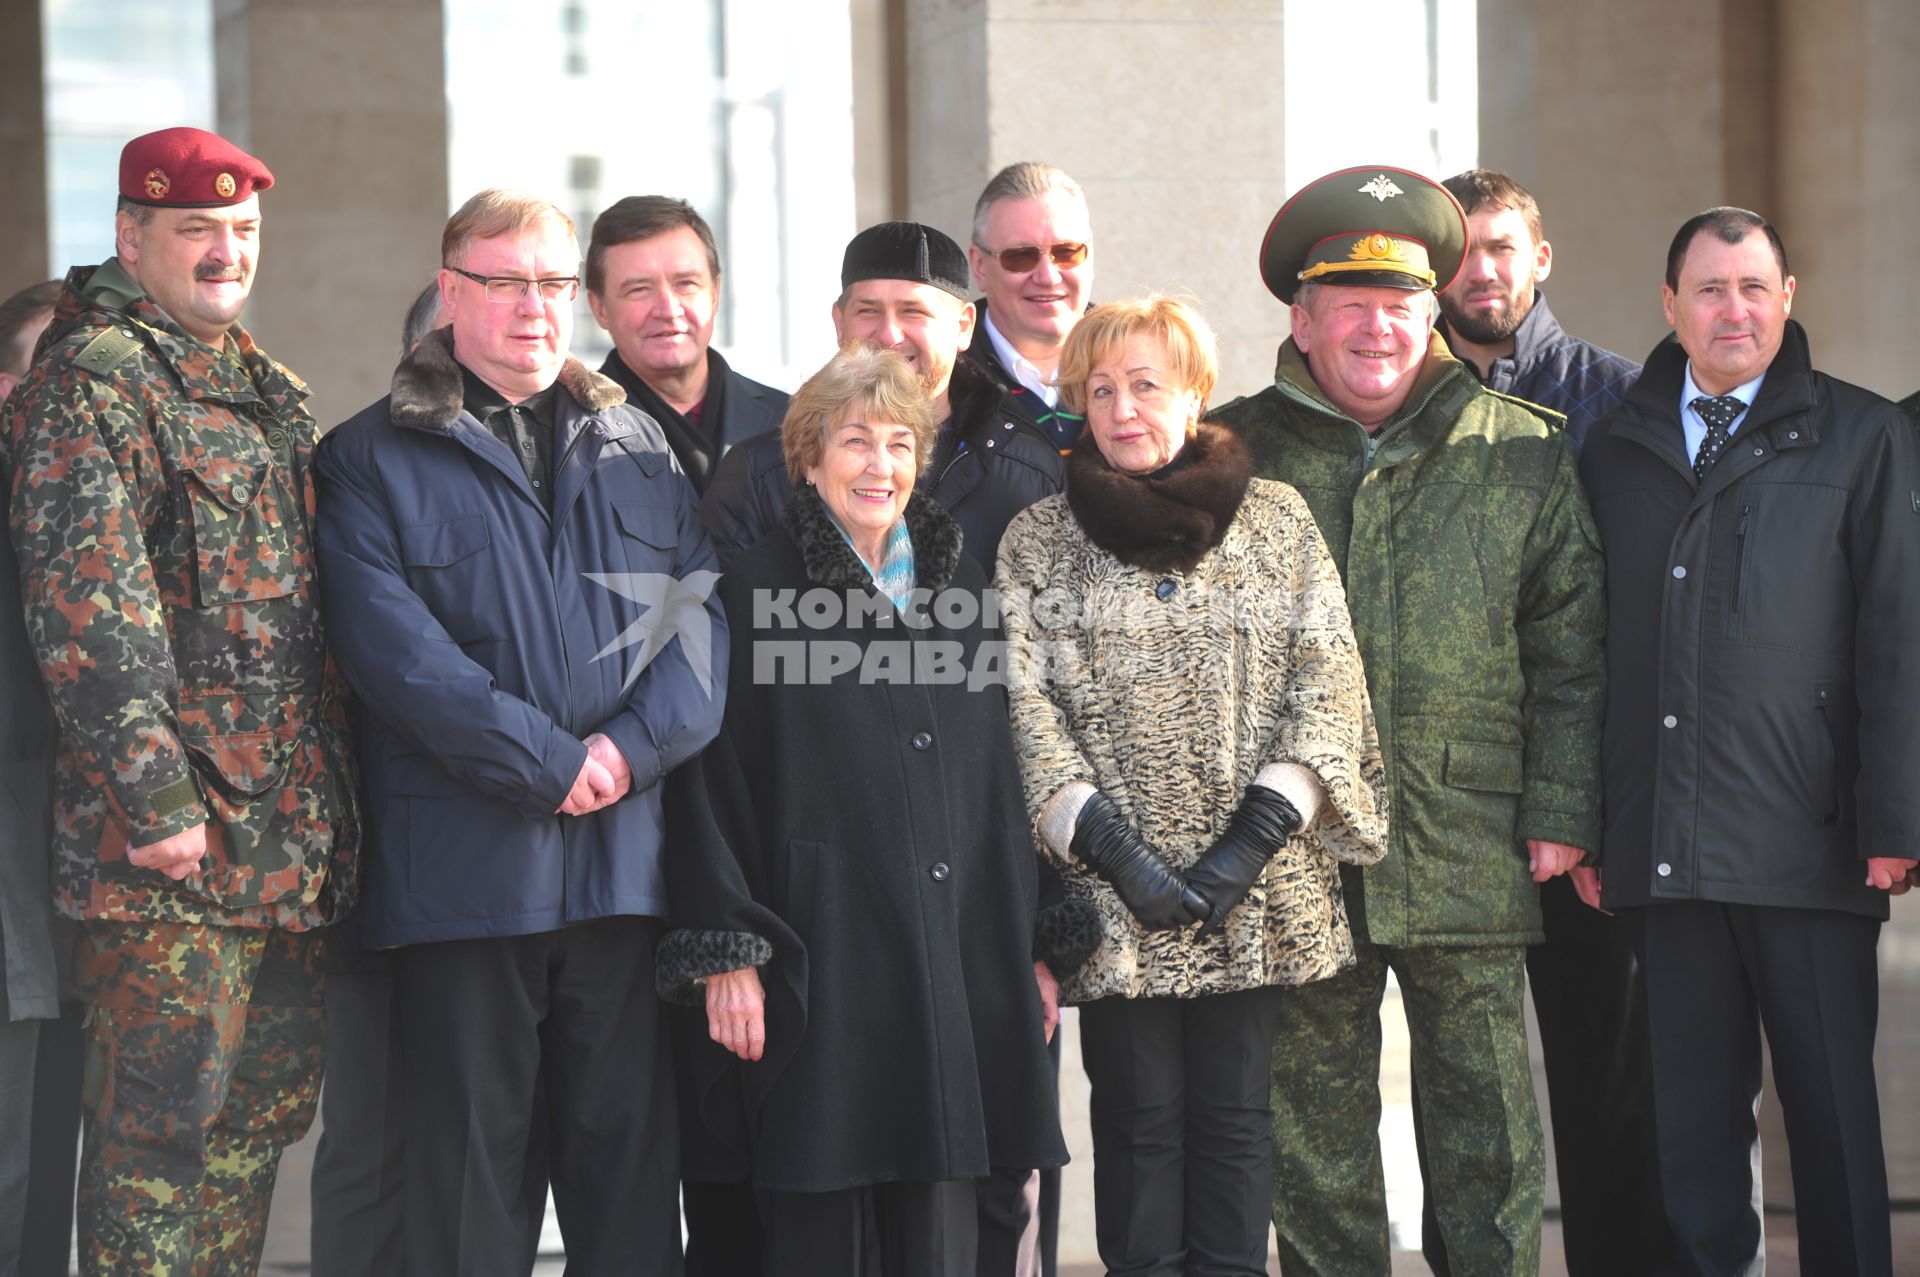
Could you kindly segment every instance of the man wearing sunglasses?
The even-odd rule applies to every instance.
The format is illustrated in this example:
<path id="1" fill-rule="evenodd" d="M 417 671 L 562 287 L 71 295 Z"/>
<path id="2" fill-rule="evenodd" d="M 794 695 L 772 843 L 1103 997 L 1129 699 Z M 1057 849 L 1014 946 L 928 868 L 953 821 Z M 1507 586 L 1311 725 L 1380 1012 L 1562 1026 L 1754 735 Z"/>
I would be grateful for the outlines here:
<path id="1" fill-rule="evenodd" d="M 1007 393 L 1015 411 L 1045 431 L 1063 453 L 1071 449 L 1085 419 L 1060 409 L 1058 391 L 1051 384 L 1065 340 L 1087 306 L 1094 273 L 1090 219 L 1083 189 L 1061 169 L 1045 164 L 1022 162 L 1005 167 L 991 179 L 976 202 L 969 258 L 974 282 L 986 295 L 974 303 L 979 316 L 967 353 L 987 369 Z"/>
<path id="2" fill-rule="evenodd" d="M 370 853 L 361 924 L 368 946 L 391 949 L 403 1062 L 406 1254 L 413 1273 L 524 1274 L 530 1211 L 524 1190 L 534 1112 L 544 1105 L 548 1166 L 572 1272 L 680 1272 L 676 1095 L 653 978 L 653 955 L 665 912 L 659 779 L 716 735 L 725 687 L 725 621 L 710 590 L 715 562 L 688 484 L 657 421 L 629 406 L 619 385 L 568 356 L 581 255 L 570 218 L 549 202 L 517 191 L 484 190 L 456 211 L 443 233 L 440 295 L 451 325 L 426 337 L 396 368 L 391 395 L 329 433 L 319 451 L 318 547 L 327 614 L 341 619 L 334 654 L 358 694 Z"/>

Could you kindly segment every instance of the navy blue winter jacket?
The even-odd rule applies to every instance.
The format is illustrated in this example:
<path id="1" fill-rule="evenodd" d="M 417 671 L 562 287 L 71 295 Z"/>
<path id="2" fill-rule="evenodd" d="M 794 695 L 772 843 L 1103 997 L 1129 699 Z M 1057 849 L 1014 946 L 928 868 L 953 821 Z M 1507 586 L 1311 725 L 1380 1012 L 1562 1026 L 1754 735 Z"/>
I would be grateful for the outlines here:
<path id="1" fill-rule="evenodd" d="M 661 778 L 714 738 L 724 711 L 726 620 L 713 590 L 715 557 L 696 513 L 694 494 L 653 419 L 628 406 L 618 385 L 569 358 L 558 379 L 550 512 L 507 447 L 461 407 L 462 373 L 443 329 L 396 369 L 392 394 L 326 435 L 316 453 L 320 505 L 316 533 L 330 642 L 357 698 L 368 839 L 362 923 L 369 946 L 538 933 L 609 915 L 663 916 Z M 590 816 L 557 816 L 597 731 L 611 737 L 633 769 L 632 793 Z M 677 635 L 655 651 L 663 622 Z"/>

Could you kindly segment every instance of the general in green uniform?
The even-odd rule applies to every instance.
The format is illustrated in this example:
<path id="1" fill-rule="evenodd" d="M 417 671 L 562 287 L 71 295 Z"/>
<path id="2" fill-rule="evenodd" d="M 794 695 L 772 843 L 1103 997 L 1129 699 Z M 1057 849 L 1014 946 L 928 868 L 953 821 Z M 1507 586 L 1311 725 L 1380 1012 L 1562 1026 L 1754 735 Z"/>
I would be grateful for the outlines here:
<path id="1" fill-rule="evenodd" d="M 1357 970 L 1293 991 L 1274 1049 L 1275 1221 L 1287 1273 L 1349 1277 L 1390 1272 L 1390 1246 L 1379 1146 L 1379 1007 L 1389 969 L 1403 992 L 1441 1231 L 1456 1276 L 1536 1272 L 1545 1169 L 1523 1024 L 1524 946 L 1542 939 L 1536 882 L 1576 867 L 1598 836 L 1598 750 L 1604 679 L 1602 561 L 1559 415 L 1485 390 L 1433 331 L 1435 292 L 1457 272 L 1468 239 L 1465 214 L 1441 186 L 1405 170 L 1371 167 L 1334 173 L 1306 187 L 1276 214 L 1261 251 L 1263 279 L 1291 309 L 1293 338 L 1281 345 L 1274 385 L 1215 413 L 1245 437 L 1261 476 L 1286 481 L 1303 494 L 1342 572 L 1387 763 L 1390 851 L 1376 866 L 1342 869 L 1359 959 Z"/>
<path id="2" fill-rule="evenodd" d="M 251 287 L 267 169 L 219 137 L 195 129 L 170 129 L 130 141 L 122 154 L 115 259 L 71 272 L 33 368 L 9 400 L 0 436 L 28 632 L 57 723 L 53 889 L 56 909 L 82 922 L 74 979 L 89 1007 L 88 1111 L 80 1190 L 81 1260 L 86 1273 L 239 1273 L 256 1269 L 280 1151 L 308 1129 L 318 1089 L 323 1039 L 319 927 L 347 909 L 355 886 L 355 779 L 345 746 L 343 686 L 325 656 L 311 538 L 313 424 L 302 383 L 259 350 L 235 321 Z"/>

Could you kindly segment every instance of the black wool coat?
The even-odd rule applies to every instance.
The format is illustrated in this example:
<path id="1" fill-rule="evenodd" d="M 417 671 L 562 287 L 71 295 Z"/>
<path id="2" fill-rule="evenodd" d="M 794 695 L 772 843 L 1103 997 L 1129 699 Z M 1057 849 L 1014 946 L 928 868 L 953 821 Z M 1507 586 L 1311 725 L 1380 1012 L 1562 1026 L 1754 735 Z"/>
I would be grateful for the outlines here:
<path id="1" fill-rule="evenodd" d="M 732 625 L 728 709 L 718 740 L 672 779 L 667 877 L 673 929 L 661 944 L 658 976 L 663 996 L 698 1001 L 700 977 L 755 964 L 767 993 L 767 1046 L 763 1060 L 739 1066 L 755 1182 L 763 1188 L 810 1193 L 892 1181 L 922 1182 L 981 1176 L 992 1168 L 1054 1167 L 1066 1161 L 1033 973 L 1037 868 L 1001 685 L 914 678 L 912 644 L 942 644 L 963 671 L 1000 641 L 996 618 L 966 614 L 987 588 L 983 569 L 961 551 L 952 517 L 925 496 L 913 496 L 906 514 L 920 585 L 961 606 L 927 609 L 928 627 L 910 630 L 874 586 L 809 486 L 787 505 L 781 527 L 735 559 L 719 590 Z M 723 1137 L 737 1119 L 729 1075 L 704 1054 L 700 1110 L 710 1132 Z M 779 655 L 807 648 L 855 658 L 854 667 L 828 679 Z M 812 628 L 797 593 L 839 601 L 840 619 Z M 901 660 L 883 675 L 879 662 L 891 655 Z M 850 623 L 846 599 L 863 605 Z"/>
<path id="2" fill-rule="evenodd" d="M 1886 918 L 1887 895 L 1865 885 L 1867 856 L 1920 857 L 1920 435 L 1892 402 L 1813 370 L 1805 331 L 1792 321 L 1753 405 L 1704 482 L 1696 485 L 1678 417 L 1686 353 L 1671 336 L 1654 350 L 1628 400 L 1593 427 L 1581 456 L 1581 472 L 1606 552 L 1608 587 L 1608 699 L 1604 743 L 1604 899 L 1610 907 L 1689 899 L 1833 909 Z"/>
<path id="3" fill-rule="evenodd" d="M 989 568 L 995 562 L 1000 539 L 1010 519 L 1030 505 L 1064 489 L 1064 461 L 1045 434 L 1011 408 L 1011 400 L 986 371 L 964 354 L 956 362 L 949 388 L 952 418 L 942 429 L 942 444 L 932 464 L 921 471 L 916 488 L 946 508 L 963 532 L 965 553 Z M 737 555 L 776 527 L 793 490 L 778 428 L 741 442 L 722 459 L 701 500 L 700 512 L 724 569 Z"/>

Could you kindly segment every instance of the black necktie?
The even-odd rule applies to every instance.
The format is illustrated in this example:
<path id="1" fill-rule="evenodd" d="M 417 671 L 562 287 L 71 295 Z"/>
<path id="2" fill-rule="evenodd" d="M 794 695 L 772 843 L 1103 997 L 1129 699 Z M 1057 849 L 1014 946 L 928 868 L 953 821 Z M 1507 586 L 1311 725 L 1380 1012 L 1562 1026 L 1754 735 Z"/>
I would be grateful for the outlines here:
<path id="1" fill-rule="evenodd" d="M 1748 407 L 1740 398 L 1729 396 L 1697 397 L 1689 405 L 1707 425 L 1707 430 L 1693 462 L 1693 467 L 1697 480 L 1703 480 L 1730 439 L 1730 427 Z"/>

